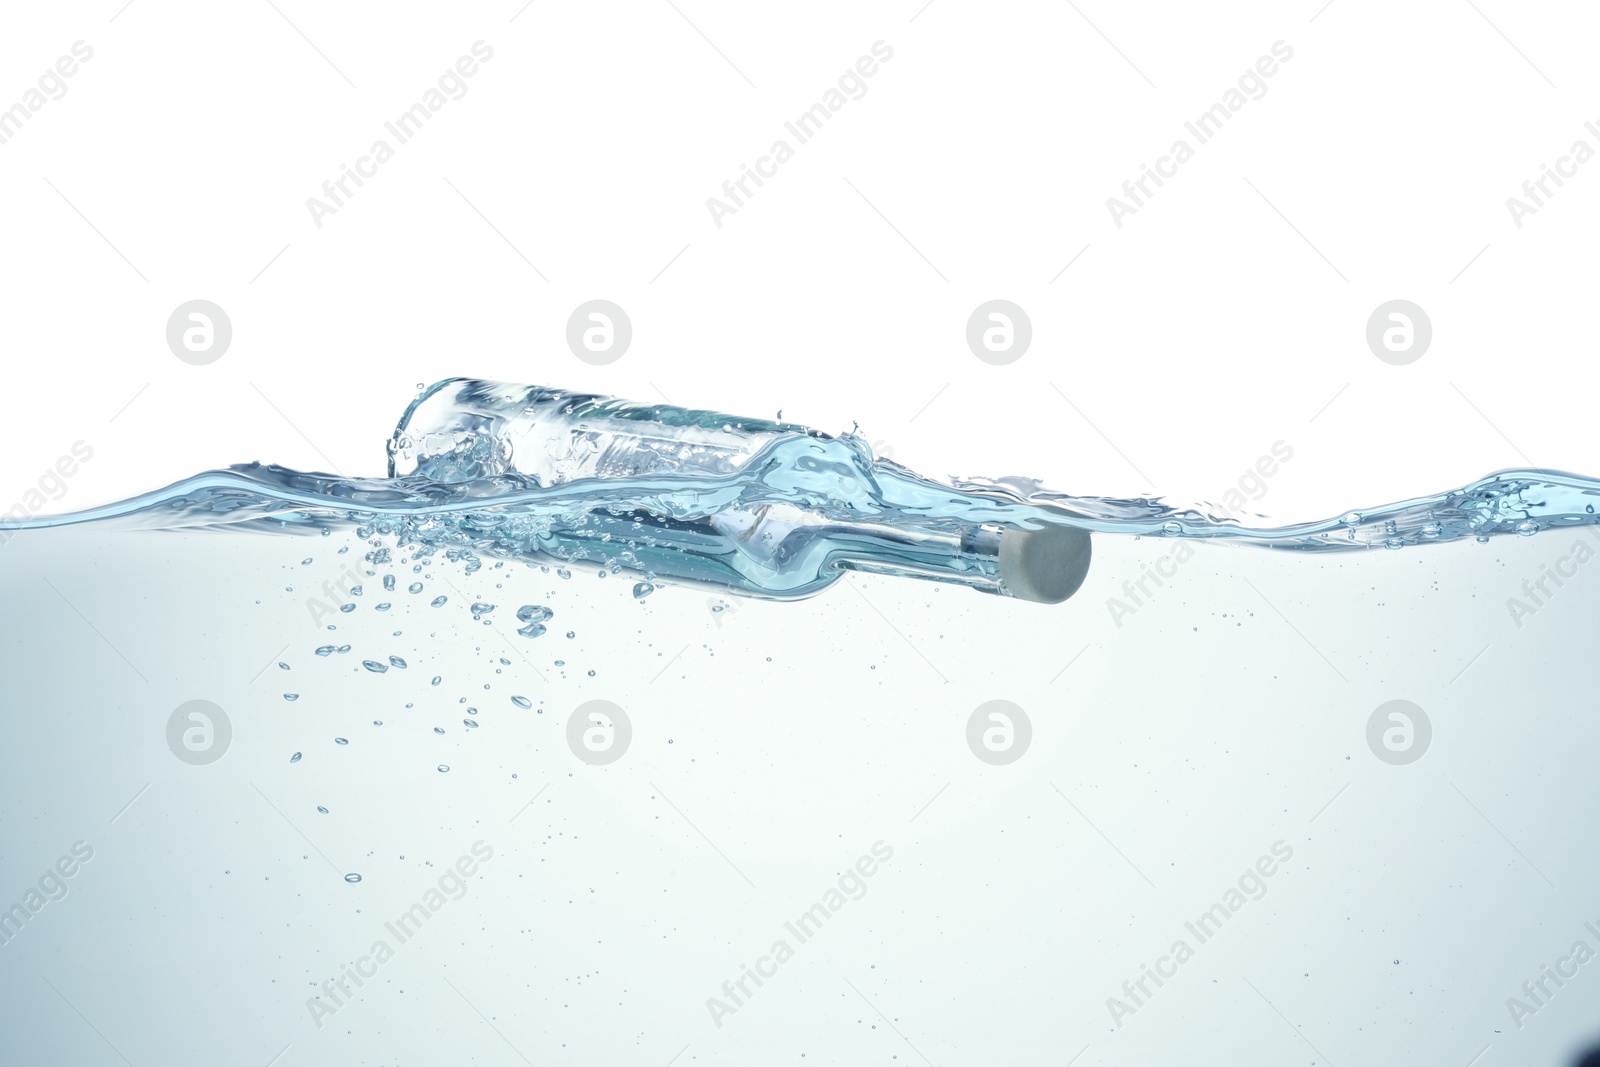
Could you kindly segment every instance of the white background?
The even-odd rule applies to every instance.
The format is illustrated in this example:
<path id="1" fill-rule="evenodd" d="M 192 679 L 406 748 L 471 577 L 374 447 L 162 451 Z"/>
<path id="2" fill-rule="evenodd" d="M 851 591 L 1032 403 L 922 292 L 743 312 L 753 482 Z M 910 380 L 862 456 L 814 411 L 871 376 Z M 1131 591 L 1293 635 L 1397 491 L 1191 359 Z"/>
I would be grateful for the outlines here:
<path id="1" fill-rule="evenodd" d="M 1295 450 L 1256 509 L 1299 519 L 1435 492 L 1510 466 L 1600 472 L 1590 427 L 1592 252 L 1600 163 L 1588 165 L 1519 229 L 1505 203 L 1599 118 L 1591 13 L 1577 4 L 1033 5 L 625 5 L 219 4 L 112 3 L 7 10 L 0 38 L 0 106 L 14 102 L 79 39 L 95 54 L 0 151 L 6 422 L 0 496 L 18 501 L 78 439 L 95 449 L 52 510 L 99 504 L 235 461 L 381 475 L 384 440 L 418 383 L 471 374 L 850 428 L 926 474 L 1031 475 L 1064 492 L 1218 499 L 1279 439 Z M 846 589 L 800 606 L 752 605 L 727 632 L 706 621 L 701 596 L 663 589 L 621 643 L 595 607 L 588 664 L 624 677 L 613 691 L 553 685 L 552 710 L 601 694 L 640 708 L 662 662 L 688 640 L 658 720 L 638 714 L 640 761 L 573 784 L 559 744 L 540 741 L 571 821 L 612 840 L 610 918 L 634 934 L 624 977 L 569 1015 L 556 1008 L 589 966 L 586 922 L 517 905 L 586 891 L 593 855 L 574 851 L 559 874 L 534 855 L 467 921 L 472 947 L 436 949 L 482 978 L 470 995 L 536 1057 L 605 1060 L 584 1039 L 637 1049 L 640 1063 L 794 1060 L 809 1041 L 818 1062 L 1066 1062 L 1145 1062 L 1201 1047 L 1222 1063 L 1263 1048 L 1282 1061 L 1357 1062 L 1399 1047 L 1449 1063 L 1549 1062 L 1593 1027 L 1577 992 L 1514 1035 L 1503 1003 L 1593 917 L 1582 669 L 1595 597 L 1570 592 L 1528 631 L 1511 629 L 1501 603 L 1557 549 L 1538 539 L 1480 555 L 1377 556 L 1371 564 L 1252 563 L 1251 578 L 1312 637 L 1286 627 L 1211 554 L 1135 633 L 1109 627 L 1102 604 L 1143 550 L 1108 542 L 1098 583 L 1055 615 L 1015 615 L 1004 602 L 873 582 L 873 615 Z M 207 1023 L 230 1055 L 313 1063 L 424 1046 L 414 998 L 378 997 L 340 1043 L 308 1031 L 298 983 L 328 974 L 356 917 L 319 881 L 298 890 L 322 910 L 280 948 L 281 901 L 242 898 L 210 868 L 243 860 L 158 844 L 206 805 L 159 738 L 169 708 L 201 695 L 235 708 L 244 748 L 213 798 L 215 842 L 274 843 L 284 831 L 244 781 L 287 802 L 280 748 L 301 743 L 281 700 L 251 677 L 286 637 L 238 611 L 278 576 L 228 590 L 175 581 L 152 548 L 54 577 L 67 593 L 130 589 L 95 620 L 125 654 L 88 667 L 48 654 L 76 617 L 14 574 L 9 670 L 39 669 L 8 701 L 25 749 L 65 722 L 93 734 L 92 708 L 117 707 L 114 770 L 77 754 L 86 782 L 42 816 L 8 794 L 6 895 L 146 782 L 158 781 L 104 869 L 152 878 L 105 907 L 131 930 L 162 910 L 175 925 L 165 979 L 195 996 L 264 1004 L 248 1035 L 224 1017 Z M 187 1062 L 186 1030 L 130 996 L 154 943 L 72 943 L 71 898 L 47 913 L 72 960 L 105 963 L 98 989 L 41 956 L 6 977 L 44 1036 L 117 1063 L 77 1018 L 87 1015 L 138 1062 Z M 806 956 L 804 979 L 715 1031 L 700 1002 L 882 831 L 914 871 L 863 933 Z M 1204 957 L 1154 1009 L 1113 1033 L 1102 1002 L 1280 836 L 1317 875 L 1265 898 L 1283 918 Z M 1105 203 L 1281 40 L 1295 53 L 1212 142 L 1119 229 Z M 306 204 L 481 39 L 495 56 L 348 204 L 316 226 Z M 881 39 L 895 53 L 809 144 L 719 229 L 705 205 Z M 1033 707 L 1040 750 L 1009 779 L 974 763 L 960 735 L 969 708 L 1001 696 Z M 763 889 L 754 899 L 694 833 L 650 846 L 684 869 L 685 898 L 658 913 L 655 870 L 628 851 L 661 830 L 652 781 L 684 805 Z M 1370 709 L 1400 695 L 1434 709 L 1440 754 L 1396 777 L 1361 742 Z M 589 366 L 565 348 L 567 316 L 592 297 L 625 307 L 635 340 L 614 365 Z M 1008 367 L 979 362 L 963 336 L 972 309 L 997 296 L 1028 310 L 1033 347 Z M 1363 336 L 1373 308 L 1402 297 L 1431 316 L 1432 348 L 1409 367 L 1380 362 Z M 234 341 L 213 365 L 183 364 L 166 347 L 167 316 L 195 297 L 227 309 Z M 470 1041 L 487 1062 L 517 1062 L 415 958 L 438 1049 Z M 378 913 L 405 907 L 427 880 L 368 868 Z M 416 789 L 393 799 L 418 820 L 477 807 Z M 166 877 L 223 916 L 195 934 Z M 433 859 L 449 863 L 471 837 L 442 816 Z M 893 1035 L 836 980 L 842 971 L 900 1023 Z M 1308 819 L 1347 786 L 1326 827 L 1338 844 L 1307 844 Z M 195 553 L 199 575 L 229 565 L 215 543 Z M 524 793 L 488 801 L 499 833 Z M 871 720 L 865 753 L 830 743 Z M 69 1014 L 38 976 L 53 977 L 83 1010 Z M 1095 821 L 1064 818 L 1057 785 Z M 450 782 L 493 779 L 460 759 Z M 141 663 L 150 694 L 117 673 Z"/>
<path id="2" fill-rule="evenodd" d="M 1177 7 L 1136 17 L 1113 8 L 815 5 L 796 10 L 527 7 L 284 10 L 325 59 L 272 6 L 136 3 L 128 7 L 12 10 L 0 49 L 15 100 L 79 38 L 96 54 L 4 149 L 10 445 L 2 474 L 12 500 L 80 436 L 97 450 L 61 506 L 104 502 L 215 465 L 254 459 L 355 474 L 383 472 L 382 442 L 417 383 L 464 373 L 791 418 L 836 431 L 853 423 L 927 473 L 1028 474 L 1070 491 L 1216 498 L 1279 437 L 1298 453 L 1259 509 L 1274 514 L 1328 513 L 1461 484 L 1494 469 L 1535 464 L 1588 472 L 1600 466 L 1577 402 L 1588 388 L 1586 247 L 1596 201 L 1584 170 L 1519 231 L 1504 202 L 1586 131 L 1589 67 L 1579 6 L 1479 12 L 1469 4 Z M 1105 204 L 1280 39 L 1295 55 L 1146 208 L 1116 228 Z M 315 227 L 306 204 L 480 38 L 496 57 L 340 211 Z M 880 39 L 896 51 L 854 99 L 720 230 L 704 205 Z M 621 303 L 635 323 L 633 349 L 605 369 L 573 360 L 561 340 L 570 310 L 595 296 Z M 1033 349 L 1006 368 L 980 364 L 963 344 L 967 315 L 994 296 L 1021 303 L 1034 321 Z M 1379 363 L 1362 342 L 1371 309 L 1395 297 L 1418 302 L 1434 321 L 1433 349 L 1409 368 Z M 209 368 L 180 364 L 163 343 L 169 312 L 194 297 L 219 302 L 234 322 L 232 350 Z"/>

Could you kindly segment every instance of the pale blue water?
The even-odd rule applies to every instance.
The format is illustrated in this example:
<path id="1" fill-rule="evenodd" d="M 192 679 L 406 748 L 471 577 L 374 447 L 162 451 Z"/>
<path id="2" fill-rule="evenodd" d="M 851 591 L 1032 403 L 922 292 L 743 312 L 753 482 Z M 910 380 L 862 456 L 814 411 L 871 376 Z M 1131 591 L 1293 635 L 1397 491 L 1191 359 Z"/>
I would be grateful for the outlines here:
<path id="1" fill-rule="evenodd" d="M 874 458 L 863 440 L 847 435 L 828 441 L 828 459 L 818 462 L 816 438 L 778 439 L 746 470 L 725 474 L 668 474 L 583 480 L 548 486 L 516 473 L 465 482 L 421 478 L 344 478 L 254 462 L 211 471 L 118 502 L 69 514 L 0 521 L 1 532 L 90 524 L 127 529 L 235 528 L 303 534 L 347 527 L 394 538 L 399 545 L 469 549 L 489 555 L 541 561 L 580 559 L 609 569 L 648 572 L 651 551 L 674 550 L 664 539 L 627 532 L 639 511 L 691 522 L 733 504 L 789 503 L 842 519 L 1034 527 L 1049 525 L 1073 526 L 1099 534 L 1201 539 L 1299 551 L 1360 551 L 1535 534 L 1543 530 L 1595 524 L 1600 480 L 1544 469 L 1507 469 L 1460 487 L 1401 501 L 1362 505 L 1325 519 L 1288 525 L 1250 524 L 1210 502 L 1181 503 L 1156 497 L 1079 497 L 1023 477 L 932 480 L 888 459 Z M 586 529 L 616 549 L 563 547 L 560 533 Z M 786 591 L 745 584 L 738 591 L 757 596 L 783 596 Z M 815 475 L 802 481 L 789 475 L 802 467 Z M 716 576 L 739 586 L 733 573 Z"/>
<path id="2" fill-rule="evenodd" d="M 1567 1063 L 1593 1032 L 1600 977 L 1589 965 L 1560 987 L 1543 977 L 1581 939 L 1600 947 L 1592 832 L 1600 722 L 1587 711 L 1600 591 L 1584 567 L 1600 484 L 1556 471 L 1510 471 L 1411 501 L 1348 501 L 1351 510 L 1292 527 L 1228 519 L 1221 504 L 1074 496 L 1019 478 L 936 481 L 870 455 L 855 437 L 824 439 L 829 467 L 789 477 L 820 443 L 779 441 L 752 470 L 539 485 L 533 480 L 342 479 L 256 464 L 208 473 L 110 506 L 7 526 L 0 581 L 12 622 L 0 647 L 12 757 L 0 794 L 5 823 L 0 908 L 21 896 L 81 840 L 94 853 L 0 950 L 1 986 L 19 1021 L 0 1035 L 4 1062 L 291 1063 L 810 1063 L 1178 1062 L 1197 1044 L 1219 1062 Z M 792 502 L 885 521 L 1077 525 L 1096 533 L 1096 561 L 1080 594 L 1051 608 L 912 581 L 842 574 L 830 590 L 742 587 L 735 572 L 704 572 L 727 596 L 659 581 L 649 561 L 674 546 L 633 526 L 641 510 L 688 521 L 732 500 Z M 231 748 L 213 765 L 189 766 L 169 747 L 168 717 L 191 700 L 212 701 L 232 719 Z M 984 763 L 969 746 L 968 717 L 998 699 L 1032 716 L 1031 749 L 1010 765 Z M 1394 765 L 1370 747 L 1369 718 L 1393 699 L 1424 708 L 1432 731 L 1417 762 Z M 627 710 L 632 742 L 614 763 L 592 762 L 571 725 L 594 700 Z M 845 901 L 820 932 L 801 941 L 787 926 L 835 889 Z M 1244 906 L 1204 942 L 1187 928 L 1240 885 Z M 795 950 L 761 986 L 735 984 L 783 939 Z M 1162 985 L 1138 984 L 1183 938 L 1194 951 Z M 421 931 L 389 929 L 421 903 L 429 914 Z"/>

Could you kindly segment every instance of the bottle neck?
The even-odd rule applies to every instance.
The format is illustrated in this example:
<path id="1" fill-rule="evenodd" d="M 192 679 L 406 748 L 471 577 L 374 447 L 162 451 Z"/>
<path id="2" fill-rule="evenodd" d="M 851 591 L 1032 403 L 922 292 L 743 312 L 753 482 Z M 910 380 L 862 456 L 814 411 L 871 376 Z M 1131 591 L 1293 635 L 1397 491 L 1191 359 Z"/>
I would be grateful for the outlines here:
<path id="1" fill-rule="evenodd" d="M 773 569 L 849 570 L 958 584 L 994 593 L 1004 593 L 1000 577 L 1000 528 L 989 526 L 958 526 L 834 519 L 783 503 L 751 509 L 726 509 L 709 517 L 708 524 L 729 539 L 744 556 Z"/>
<path id="2" fill-rule="evenodd" d="M 991 593 L 1003 593 L 998 560 L 999 530 L 992 527 L 939 527 L 836 520 L 787 505 L 768 505 L 751 509 L 729 508 L 698 522 L 685 522 L 642 512 L 628 514 L 590 513 L 573 523 L 552 524 L 533 541 L 520 540 L 519 547 L 565 565 L 629 571 L 643 577 L 717 588 L 750 595 L 790 598 L 812 595 L 838 580 L 847 571 L 917 578 L 967 586 Z M 506 531 L 491 529 L 483 532 L 493 537 Z"/>
<path id="3" fill-rule="evenodd" d="M 951 530 L 869 524 L 850 524 L 837 537 L 846 544 L 835 564 L 842 569 L 873 574 L 924 579 L 960 585 L 995 594 L 1004 594 L 999 567 L 999 531 L 998 527 L 972 526 Z M 864 550 L 857 555 L 850 550 L 857 544 Z"/>

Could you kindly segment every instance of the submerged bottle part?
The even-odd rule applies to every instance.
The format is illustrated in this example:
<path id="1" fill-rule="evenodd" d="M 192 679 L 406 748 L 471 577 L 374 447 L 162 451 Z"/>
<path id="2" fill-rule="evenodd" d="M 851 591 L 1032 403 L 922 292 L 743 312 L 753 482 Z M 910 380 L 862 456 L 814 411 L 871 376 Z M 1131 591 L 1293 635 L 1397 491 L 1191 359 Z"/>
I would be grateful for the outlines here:
<path id="1" fill-rule="evenodd" d="M 835 437 L 795 424 L 616 399 L 541 387 L 459 378 L 433 385 L 409 406 L 389 444 L 389 474 L 452 483 L 499 479 L 541 489 L 590 480 L 643 479 L 654 490 L 625 507 L 587 509 L 541 523 L 531 538 L 520 532 L 522 548 L 564 563 L 627 569 L 656 579 L 712 586 L 748 595 L 795 599 L 818 592 L 851 570 L 967 585 L 980 591 L 1043 603 L 1063 602 L 1080 587 L 1090 565 L 1090 533 L 1077 527 L 1036 521 L 1037 509 L 1017 508 L 1016 521 L 975 524 L 895 505 L 921 482 L 902 468 L 876 461 L 854 436 Z M 488 542 L 505 540 L 491 522 L 481 533 Z"/>

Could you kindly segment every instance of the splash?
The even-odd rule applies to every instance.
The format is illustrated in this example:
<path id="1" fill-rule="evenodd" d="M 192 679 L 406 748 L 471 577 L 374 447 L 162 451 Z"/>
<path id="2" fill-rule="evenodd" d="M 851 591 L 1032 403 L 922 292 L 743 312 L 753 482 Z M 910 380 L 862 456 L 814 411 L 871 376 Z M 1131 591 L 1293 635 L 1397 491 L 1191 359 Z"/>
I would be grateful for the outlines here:
<path id="1" fill-rule="evenodd" d="M 881 530 L 957 531 L 983 527 L 1028 530 L 1062 527 L 1104 535 L 1206 540 L 1301 552 L 1343 552 L 1534 534 L 1543 529 L 1595 523 L 1600 481 L 1552 470 L 1509 470 L 1433 495 L 1357 509 L 1323 520 L 1279 526 L 1247 525 L 1210 503 L 1178 503 L 1158 497 L 1096 497 L 1067 495 L 1026 478 L 932 480 L 888 459 L 877 458 L 856 434 L 776 433 L 746 462 L 725 464 L 712 446 L 699 449 L 700 461 L 659 470 L 636 465 L 604 477 L 556 478 L 546 462 L 532 475 L 480 461 L 504 445 L 485 430 L 464 435 L 447 462 L 401 477 L 348 478 L 254 463 L 201 473 L 153 492 L 70 514 L 0 522 L 4 533 L 92 523 L 115 529 L 247 530 L 318 535 L 351 528 L 363 539 L 387 538 L 418 557 L 441 552 L 474 565 L 479 556 L 637 574 L 646 590 L 662 578 L 714 586 L 757 597 L 797 597 L 815 593 L 855 562 L 825 559 L 819 575 L 789 583 L 754 578 L 749 567 L 735 564 L 711 517 L 778 507 L 802 510 L 820 521 Z M 612 415 L 659 421 L 665 408 L 608 401 Z"/>

